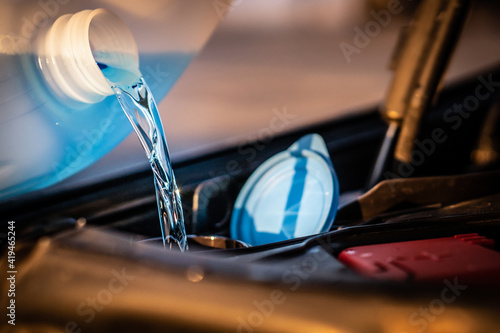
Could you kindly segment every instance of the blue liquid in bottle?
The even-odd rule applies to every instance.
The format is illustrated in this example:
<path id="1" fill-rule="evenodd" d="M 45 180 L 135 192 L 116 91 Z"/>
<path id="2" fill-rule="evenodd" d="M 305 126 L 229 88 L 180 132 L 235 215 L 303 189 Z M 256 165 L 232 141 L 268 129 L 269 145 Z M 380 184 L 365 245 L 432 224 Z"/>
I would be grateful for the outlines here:
<path id="1" fill-rule="evenodd" d="M 55 184 L 71 176 L 92 164 L 121 142 L 131 131 L 127 118 L 115 96 L 109 96 L 94 104 L 75 102 L 69 104 L 62 100 L 48 87 L 38 62 L 38 56 L 30 53 L 12 55 L 0 53 L 0 201 Z M 157 100 L 162 99 L 173 86 L 193 57 L 192 53 L 170 53 L 166 54 L 141 54 L 140 72 L 149 85 L 150 90 Z"/>

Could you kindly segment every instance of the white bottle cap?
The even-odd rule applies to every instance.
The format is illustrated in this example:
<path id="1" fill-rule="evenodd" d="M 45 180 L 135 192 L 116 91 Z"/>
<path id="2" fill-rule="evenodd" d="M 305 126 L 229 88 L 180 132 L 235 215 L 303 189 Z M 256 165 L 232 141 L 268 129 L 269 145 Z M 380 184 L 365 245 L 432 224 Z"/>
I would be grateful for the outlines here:
<path id="1" fill-rule="evenodd" d="M 133 72 L 139 73 L 139 63 L 137 46 L 131 32 L 122 20 L 110 11 L 103 9 L 95 10 L 85 10 L 72 15 L 68 14 L 59 17 L 49 29 L 40 33 L 35 51 L 38 57 L 43 74 L 51 88 L 60 95 L 84 103 L 96 103 L 113 93 L 109 83 L 96 62 L 97 57 L 111 61 L 113 66 Z"/>

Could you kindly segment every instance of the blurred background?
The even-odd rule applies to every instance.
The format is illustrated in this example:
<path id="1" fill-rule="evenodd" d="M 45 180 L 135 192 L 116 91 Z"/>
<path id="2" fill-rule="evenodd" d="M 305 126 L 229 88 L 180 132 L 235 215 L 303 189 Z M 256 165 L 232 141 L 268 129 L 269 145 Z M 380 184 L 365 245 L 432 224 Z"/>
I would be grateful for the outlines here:
<path id="1" fill-rule="evenodd" d="M 180 161 L 226 148 L 317 123 L 362 112 L 379 104 L 384 97 L 391 75 L 388 65 L 401 28 L 408 24 L 418 0 L 236 0 L 229 6 L 225 0 L 214 0 L 214 9 L 226 16 L 212 37 L 175 86 L 159 106 L 166 135 L 173 161 Z M 446 77 L 447 83 L 500 63 L 500 4 L 496 1 L 476 1 Z M 147 166 L 147 161 L 135 134 L 131 135 L 109 154 L 91 167 L 67 180 L 65 184 L 73 184 L 96 176 L 103 177 Z M 366 25 L 392 9 L 394 13 L 386 18 L 383 26 L 366 34 Z M 354 39 L 362 30 L 366 37 L 361 44 Z"/>

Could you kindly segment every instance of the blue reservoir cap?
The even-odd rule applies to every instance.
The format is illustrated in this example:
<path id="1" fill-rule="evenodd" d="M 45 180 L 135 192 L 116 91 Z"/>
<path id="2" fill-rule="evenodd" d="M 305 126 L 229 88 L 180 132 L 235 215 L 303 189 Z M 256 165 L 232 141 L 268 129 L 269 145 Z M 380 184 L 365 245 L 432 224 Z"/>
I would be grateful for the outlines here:
<path id="1" fill-rule="evenodd" d="M 254 171 L 244 185 L 238 196 L 233 209 L 231 224 L 231 237 L 245 242 L 251 245 L 260 245 L 319 233 L 328 231 L 333 223 L 337 211 L 339 192 L 338 180 L 324 141 L 318 134 L 311 134 L 301 138 L 286 150 L 270 158 Z"/>

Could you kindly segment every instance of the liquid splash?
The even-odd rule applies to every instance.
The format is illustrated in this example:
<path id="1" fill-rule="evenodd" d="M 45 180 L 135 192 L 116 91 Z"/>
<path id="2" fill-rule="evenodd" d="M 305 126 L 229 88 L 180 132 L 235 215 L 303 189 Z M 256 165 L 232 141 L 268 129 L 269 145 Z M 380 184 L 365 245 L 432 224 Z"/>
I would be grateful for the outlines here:
<path id="1" fill-rule="evenodd" d="M 163 241 L 165 248 L 172 248 L 172 244 L 177 244 L 181 251 L 187 250 L 187 242 L 181 198 L 176 182 L 169 155 L 168 149 L 156 103 L 143 77 L 136 77 L 130 80 L 134 75 L 129 75 L 126 81 L 121 80 L 120 84 L 113 84 L 112 87 L 126 115 L 133 127 L 144 149 L 154 174 L 157 201 Z M 99 65 L 104 74 L 110 68 L 105 65 Z M 126 85 L 122 82 L 133 82 Z"/>

